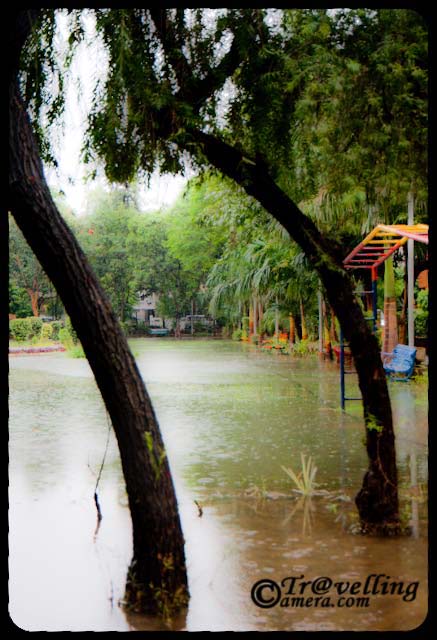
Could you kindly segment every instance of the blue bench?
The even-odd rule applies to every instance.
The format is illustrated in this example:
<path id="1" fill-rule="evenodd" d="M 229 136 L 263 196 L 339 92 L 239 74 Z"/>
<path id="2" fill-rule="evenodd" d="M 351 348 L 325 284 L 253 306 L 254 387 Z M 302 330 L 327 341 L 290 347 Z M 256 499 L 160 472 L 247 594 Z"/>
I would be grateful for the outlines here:
<path id="1" fill-rule="evenodd" d="M 149 331 L 150 335 L 165 336 L 169 334 L 169 329 L 165 328 L 150 328 Z"/>
<path id="2" fill-rule="evenodd" d="M 414 370 L 417 348 L 399 344 L 394 349 L 392 353 L 386 355 L 383 361 L 384 368 L 387 374 L 391 376 L 393 380 L 408 381 Z"/>

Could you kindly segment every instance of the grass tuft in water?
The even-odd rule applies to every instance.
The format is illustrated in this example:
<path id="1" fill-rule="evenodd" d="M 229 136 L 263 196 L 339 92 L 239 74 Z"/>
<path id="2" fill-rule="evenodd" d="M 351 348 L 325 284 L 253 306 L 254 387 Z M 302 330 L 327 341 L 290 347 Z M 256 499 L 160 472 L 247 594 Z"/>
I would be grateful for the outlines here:
<path id="1" fill-rule="evenodd" d="M 305 455 L 301 453 L 301 461 L 302 469 L 297 475 L 291 468 L 287 468 L 281 465 L 281 467 L 286 474 L 292 479 L 297 488 L 296 490 L 304 496 L 308 496 L 313 494 L 317 485 L 315 478 L 317 472 L 317 468 L 314 463 L 310 455 L 306 461 Z"/>

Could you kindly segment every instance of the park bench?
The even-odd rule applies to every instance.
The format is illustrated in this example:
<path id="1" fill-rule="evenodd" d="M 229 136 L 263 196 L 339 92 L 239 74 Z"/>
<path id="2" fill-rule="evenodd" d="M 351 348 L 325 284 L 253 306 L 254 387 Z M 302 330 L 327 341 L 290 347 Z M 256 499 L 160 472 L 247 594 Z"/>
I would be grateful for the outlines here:
<path id="1" fill-rule="evenodd" d="M 150 328 L 149 331 L 150 335 L 165 336 L 169 334 L 169 329 L 165 328 Z"/>
<path id="2" fill-rule="evenodd" d="M 383 359 L 383 365 L 387 374 L 391 376 L 393 380 L 408 381 L 414 370 L 417 348 L 399 344 L 398 344 L 391 353 L 385 355 Z"/>

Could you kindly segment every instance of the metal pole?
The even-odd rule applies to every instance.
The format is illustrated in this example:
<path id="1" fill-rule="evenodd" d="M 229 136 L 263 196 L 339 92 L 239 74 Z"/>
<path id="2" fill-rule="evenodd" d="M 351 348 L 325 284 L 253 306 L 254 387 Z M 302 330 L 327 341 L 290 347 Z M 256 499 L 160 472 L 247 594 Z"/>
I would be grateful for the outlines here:
<path id="1" fill-rule="evenodd" d="M 322 297 L 322 293 L 320 287 L 318 290 L 318 310 L 319 328 L 318 326 L 319 332 L 318 330 L 319 338 L 319 354 L 323 354 L 323 314 Z"/>
<path id="2" fill-rule="evenodd" d="M 413 347 L 414 345 L 415 332 L 414 327 L 414 240 L 408 238 L 407 245 L 407 296 L 408 318 L 408 346 Z M 408 197 L 408 225 L 414 225 L 414 197 L 412 192 L 409 192 Z"/>
<path id="3" fill-rule="evenodd" d="M 371 271 L 372 277 L 372 299 L 373 321 L 373 333 L 376 334 L 377 328 L 377 268 L 372 267 Z"/>
<path id="4" fill-rule="evenodd" d="M 340 327 L 340 382 L 341 404 L 341 408 L 344 412 L 345 408 L 345 382 L 344 359 L 344 341 L 343 332 Z"/>

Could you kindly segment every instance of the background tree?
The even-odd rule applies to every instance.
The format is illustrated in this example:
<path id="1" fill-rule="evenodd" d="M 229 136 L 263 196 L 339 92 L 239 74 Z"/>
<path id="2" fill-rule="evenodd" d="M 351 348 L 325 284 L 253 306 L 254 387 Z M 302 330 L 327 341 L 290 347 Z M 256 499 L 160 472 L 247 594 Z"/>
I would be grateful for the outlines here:
<path id="1" fill-rule="evenodd" d="M 93 194 L 88 205 L 89 213 L 76 221 L 76 235 L 104 289 L 109 298 L 119 320 L 123 321 L 131 317 L 131 307 L 137 299 L 134 276 L 134 267 L 137 256 L 131 252 L 131 248 L 129 244 L 129 235 L 135 217 L 139 215 L 138 211 L 130 205 L 131 201 L 126 194 L 120 191 L 113 191 L 109 193 Z"/>
<path id="2" fill-rule="evenodd" d="M 53 289 L 50 282 L 37 259 L 27 243 L 12 217 L 10 215 L 9 220 L 9 279 L 12 290 L 12 304 L 10 308 L 10 313 L 14 313 L 19 317 L 25 317 L 31 315 L 38 317 L 43 306 L 53 294 Z M 28 297 L 27 304 L 23 297 L 25 292 Z"/>

